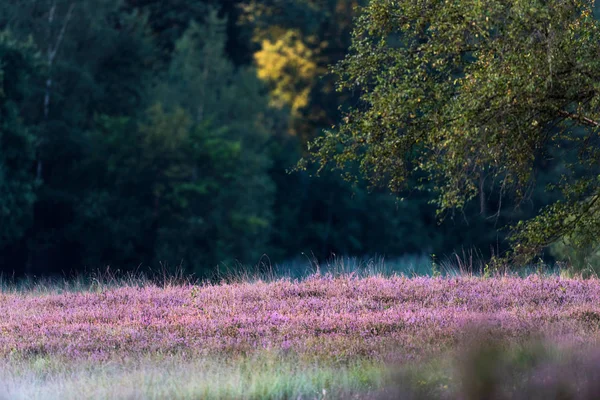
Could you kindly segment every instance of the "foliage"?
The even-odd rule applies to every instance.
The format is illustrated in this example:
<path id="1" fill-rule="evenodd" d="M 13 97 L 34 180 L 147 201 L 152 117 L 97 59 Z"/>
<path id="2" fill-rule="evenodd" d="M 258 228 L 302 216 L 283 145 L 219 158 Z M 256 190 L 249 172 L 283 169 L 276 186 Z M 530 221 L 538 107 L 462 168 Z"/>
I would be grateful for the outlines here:
<path id="1" fill-rule="evenodd" d="M 554 258 L 570 267 L 570 272 L 584 276 L 596 276 L 600 275 L 600 251 L 598 251 L 597 247 L 587 248 L 583 248 L 574 246 L 570 243 L 568 238 L 564 238 L 550 245 L 550 253 Z"/>
<path id="2" fill-rule="evenodd" d="M 599 212 L 598 205 L 593 203 L 594 199 L 592 198 L 577 203 L 578 206 L 586 207 L 586 210 L 580 212 L 585 214 L 585 218 L 573 229 L 572 233 L 561 238 L 552 244 L 550 248 L 551 253 L 556 259 L 567 263 L 577 272 L 596 275 L 600 272 L 600 252 L 594 230 L 594 224 L 598 224 Z M 575 223 L 573 215 L 576 213 L 572 212 L 563 220 L 567 224 L 571 224 Z"/>
<path id="3" fill-rule="evenodd" d="M 20 1 L 2 3 L 0 26 L 10 29 L 17 38 L 29 38 L 40 54 L 41 78 L 32 91 L 32 95 L 20 103 L 36 128 L 37 144 L 34 165 L 30 165 L 38 182 L 31 226 L 26 235 L 11 250 L 15 255 L 9 271 L 46 274 L 82 267 L 80 250 L 75 244 L 89 232 L 74 229 L 82 222 L 76 220 L 76 209 L 85 195 L 87 178 L 85 174 L 83 154 L 88 150 L 84 132 L 91 127 L 95 114 L 133 115 L 145 104 L 144 94 L 148 77 L 146 66 L 149 60 L 150 43 L 145 36 L 144 21 L 139 15 L 122 12 L 120 0 L 97 0 L 82 2 L 59 0 L 51 2 Z"/>
<path id="4" fill-rule="evenodd" d="M 38 62 L 31 44 L 18 42 L 9 32 L 0 32 L 0 250 L 20 239 L 31 225 L 37 185 L 35 176 L 31 170 L 35 157 L 36 144 L 35 129 L 23 106 L 33 93 L 37 79 L 39 79 Z"/>
<path id="5" fill-rule="evenodd" d="M 297 114 L 300 110 L 308 105 L 310 90 L 318 71 L 316 64 L 312 60 L 312 52 L 297 36 L 293 31 L 287 31 L 284 36 L 274 41 L 266 39 L 262 41 L 262 50 L 255 54 L 258 70 L 258 76 L 262 79 L 269 82 L 273 85 L 272 93 L 273 103 L 277 107 L 289 106 L 293 114 Z"/>
<path id="6" fill-rule="evenodd" d="M 224 21 L 213 12 L 204 25 L 192 24 L 177 43 L 170 67 L 153 92 L 157 103 L 149 108 L 138 123 L 129 118 L 101 117 L 90 137 L 94 154 L 89 169 L 99 175 L 90 188 L 90 194 L 79 209 L 82 223 L 96 225 L 104 238 L 92 243 L 86 241 L 80 244 L 89 247 L 87 259 L 89 263 L 118 261 L 118 265 L 163 262 L 172 266 L 182 263 L 187 269 L 202 273 L 220 262 L 230 262 L 235 259 L 258 260 L 269 239 L 272 184 L 268 175 L 270 160 L 263 151 L 271 133 L 263 118 L 268 112 L 268 100 L 262 93 L 262 86 L 250 69 L 236 69 L 224 56 Z"/>
<path id="7" fill-rule="evenodd" d="M 292 110 L 290 132 L 299 136 L 304 143 L 318 135 L 322 129 L 330 127 L 338 118 L 338 106 L 342 105 L 348 100 L 346 96 L 335 93 L 332 77 L 324 74 L 328 66 L 340 60 L 349 46 L 350 32 L 355 6 L 365 2 L 353 0 L 330 0 L 324 1 L 302 0 L 291 3 L 279 0 L 259 1 L 252 0 L 244 3 L 241 22 L 252 29 L 253 41 L 260 47 L 253 55 L 257 62 L 259 77 L 270 83 L 271 95 L 278 106 L 289 106 Z"/>
<path id="8" fill-rule="evenodd" d="M 179 105 L 188 111 L 201 128 L 212 130 L 203 140 L 197 137 L 195 147 L 200 153 L 196 157 L 201 163 L 196 166 L 198 174 L 215 179 L 204 198 L 197 204 L 203 208 L 210 227 L 209 231 L 203 238 L 207 253 L 214 255 L 208 258 L 212 263 L 239 258 L 245 260 L 258 260 L 269 241 L 273 186 L 267 171 L 272 163 L 266 150 L 273 132 L 270 122 L 272 118 L 264 88 L 251 68 L 236 68 L 225 57 L 225 21 L 213 11 L 202 26 L 193 23 L 177 44 L 167 82 L 167 87 L 159 88 L 160 95 L 168 104 L 176 98 Z"/>
<path id="9" fill-rule="evenodd" d="M 554 182 L 565 192 L 565 202 L 552 204 L 533 221 L 520 224 L 514 237 L 517 259 L 525 260 L 559 237 L 580 230 L 597 237 L 599 225 L 588 211 L 590 202 L 598 196 L 596 174 L 598 159 L 595 142 L 597 138 L 598 70 L 597 44 L 600 26 L 592 14 L 593 1 L 566 2 L 498 1 L 424 2 L 377 0 L 365 7 L 354 30 L 351 52 L 336 68 L 340 90 L 361 90 L 361 104 L 349 111 L 341 125 L 312 143 L 312 158 L 324 166 L 332 161 L 339 169 L 357 159 L 363 172 L 374 185 L 386 183 L 394 192 L 404 187 L 416 170 L 433 181 L 440 211 L 463 207 L 481 192 L 482 181 L 489 180 L 497 183 L 501 193 L 513 192 L 518 200 L 524 199 L 533 180 L 535 163 L 546 156 L 551 149 L 563 148 L 580 152 L 577 161 L 565 167 L 584 166 L 586 174 L 555 177 Z"/>
<path id="10" fill-rule="evenodd" d="M 576 218 L 594 201 L 596 181 L 590 172 L 597 148 L 590 124 L 593 100 L 580 110 L 565 105 L 562 124 L 547 131 L 553 109 L 544 109 L 537 121 L 549 138 L 531 159 L 522 150 L 529 138 L 502 147 L 500 139 L 546 96 L 576 96 L 592 83 L 596 69 L 591 63 L 595 21 L 569 14 L 571 6 L 530 2 L 483 2 L 489 21 L 470 3 L 448 5 L 453 12 L 444 16 L 434 6 L 426 13 L 401 2 L 372 1 L 358 23 L 354 50 L 337 70 L 374 78 L 373 82 L 361 81 L 357 91 L 350 79 L 336 91 L 335 74 L 325 74 L 329 65 L 342 61 L 352 41 L 351 30 L 361 0 L 282 0 L 182 1 L 133 0 L 47 1 L 18 0 L 0 2 L 0 31 L 11 31 L 0 39 L 3 93 L 0 97 L 0 272 L 19 275 L 55 275 L 110 266 L 115 269 L 181 268 L 201 275 L 211 273 L 215 266 L 292 261 L 308 256 L 322 261 L 334 255 L 363 257 L 438 254 L 442 261 L 448 253 L 474 248 L 488 255 L 503 252 L 505 232 L 497 228 L 530 218 L 544 206 L 550 206 L 537 220 L 520 226 L 522 248 L 540 249 L 542 242 L 565 241 L 591 252 L 597 220 Z M 350 113 L 337 135 L 352 137 L 350 127 L 374 122 L 367 96 L 388 102 L 393 115 L 410 111 L 411 103 L 393 98 L 415 82 L 435 95 L 413 104 L 430 107 L 431 114 L 415 113 L 415 120 L 460 116 L 446 126 L 441 118 L 435 121 L 441 128 L 428 138 L 429 154 L 421 141 L 407 161 L 435 153 L 440 166 L 455 153 L 455 163 L 447 170 L 435 170 L 436 162 L 406 165 L 405 192 L 390 194 L 383 188 L 368 188 L 369 178 L 393 176 L 385 169 L 403 160 L 385 138 L 394 139 L 394 121 L 386 119 L 382 137 L 370 138 L 389 158 L 380 158 L 385 168 L 364 162 L 368 147 L 356 147 L 345 172 L 358 176 L 361 162 L 368 178 L 346 183 L 336 172 L 320 171 L 315 164 L 301 172 L 287 173 L 307 151 L 305 145 Z M 411 36 L 398 35 L 393 9 L 410 7 L 405 17 L 424 24 L 415 48 L 431 43 L 446 52 L 435 55 L 429 47 L 430 60 L 400 57 Z M 458 163 L 460 158 L 471 154 L 470 145 L 492 163 L 492 156 L 503 157 L 501 166 Z M 464 206 L 443 214 L 444 223 L 435 219 L 435 192 L 445 191 L 447 207 Z M 429 67 L 435 58 L 442 76 L 420 71 L 422 83 L 397 66 Z M 508 86 L 521 102 L 510 104 L 489 94 Z M 482 48 L 469 52 L 452 64 L 451 54 L 465 44 L 476 44 Z M 521 13 L 532 29 L 495 16 Z M 511 57 L 493 58 L 495 48 L 506 45 Z M 456 99 L 443 103 L 447 92 L 437 90 L 440 85 L 456 91 Z M 460 23 L 461 12 L 475 19 L 479 26 Z M 382 45 L 378 41 L 386 24 L 393 28 Z M 496 29 L 513 29 L 516 36 L 505 39 Z M 531 60 L 521 61 L 516 51 L 528 49 Z M 494 116 L 494 109 L 477 110 L 489 102 L 503 112 Z M 532 125 L 521 130 L 523 137 L 537 134 Z M 494 126 L 487 136 L 475 135 L 474 131 Z M 434 31 L 426 21 L 450 25 Z M 435 139 L 443 136 L 449 144 L 445 151 Z M 514 164 L 503 162 L 515 154 L 522 158 Z M 530 41 L 519 42 L 521 33 L 531 34 Z M 488 29 L 489 37 L 481 36 L 476 27 Z M 552 98 L 543 106 L 554 107 L 559 100 Z M 362 59 L 359 49 L 374 50 Z M 452 75 L 452 82 L 442 81 L 443 73 Z M 372 32 L 360 31 L 373 21 Z M 480 60 L 491 56 L 489 68 Z M 461 68 L 471 71 L 471 82 Z M 418 132 L 415 124 L 407 135 Z M 479 202 L 465 201 L 477 195 Z"/>

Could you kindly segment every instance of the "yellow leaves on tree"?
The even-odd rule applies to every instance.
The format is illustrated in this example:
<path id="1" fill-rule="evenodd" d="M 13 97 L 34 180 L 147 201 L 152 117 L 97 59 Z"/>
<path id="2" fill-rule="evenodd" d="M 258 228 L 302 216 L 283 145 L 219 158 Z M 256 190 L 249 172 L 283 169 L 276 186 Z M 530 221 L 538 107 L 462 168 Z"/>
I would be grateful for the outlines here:
<path id="1" fill-rule="evenodd" d="M 307 46 L 297 32 L 289 31 L 276 39 L 262 39 L 262 49 L 254 55 L 258 70 L 258 77 L 268 83 L 271 89 L 271 102 L 274 107 L 290 107 L 293 115 L 297 115 L 299 110 L 307 106 L 309 102 L 309 96 L 317 77 L 321 73 L 314 59 L 314 51 Z"/>

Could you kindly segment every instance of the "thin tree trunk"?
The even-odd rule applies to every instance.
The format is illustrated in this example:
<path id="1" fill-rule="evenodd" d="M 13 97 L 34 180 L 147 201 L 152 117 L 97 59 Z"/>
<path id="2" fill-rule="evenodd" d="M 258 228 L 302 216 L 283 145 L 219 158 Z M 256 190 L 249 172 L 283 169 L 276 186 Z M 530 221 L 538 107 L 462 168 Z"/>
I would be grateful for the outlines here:
<path id="1" fill-rule="evenodd" d="M 62 44 L 66 30 L 71 19 L 75 3 L 71 3 L 66 14 L 58 35 L 54 41 L 52 38 L 53 26 L 55 22 L 56 8 L 56 0 L 52 0 L 48 14 L 47 38 L 48 42 L 46 58 L 47 71 L 48 75 L 45 86 L 43 102 L 43 113 L 42 126 L 46 127 L 48 122 L 51 102 L 52 86 L 53 88 L 52 70 L 55 63 L 56 55 Z M 43 161 L 41 156 L 38 152 L 36 163 L 36 181 L 41 182 L 43 178 Z M 25 267 L 25 271 L 27 275 L 31 275 L 33 268 L 33 254 L 35 250 L 30 246 Z M 43 145 L 45 139 L 43 136 L 40 141 Z M 34 224 L 35 222 L 35 211 L 34 213 Z"/>
<path id="2" fill-rule="evenodd" d="M 75 3 L 71 3 L 69 7 L 58 35 L 53 43 L 51 39 L 52 35 L 52 28 L 54 24 L 56 11 L 56 0 L 54 0 L 50 8 L 48 15 L 48 38 L 47 57 L 46 61 L 48 70 L 48 76 L 45 87 L 43 107 L 43 126 L 48 122 L 51 101 L 52 85 L 53 87 L 52 71 L 57 53 L 61 46 L 68 25 L 71 19 Z M 36 172 L 36 177 L 38 181 L 42 179 L 43 171 L 43 163 L 40 157 L 38 156 Z"/>

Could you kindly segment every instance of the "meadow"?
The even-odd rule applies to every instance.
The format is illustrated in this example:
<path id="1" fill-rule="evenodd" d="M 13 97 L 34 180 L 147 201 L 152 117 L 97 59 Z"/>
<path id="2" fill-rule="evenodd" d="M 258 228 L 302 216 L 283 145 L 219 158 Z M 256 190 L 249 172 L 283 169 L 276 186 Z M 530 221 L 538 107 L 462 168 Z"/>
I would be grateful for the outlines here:
<path id="1" fill-rule="evenodd" d="M 19 288 L 5 285 L 0 296 L 0 396 L 11 398 L 387 398 L 405 397 L 426 398 L 514 398 L 533 393 L 570 398 L 593 398 L 591 374 L 600 372 L 596 349 L 600 335 L 600 279 L 567 278 L 552 274 L 476 276 L 472 275 L 416 276 L 319 272 L 304 278 L 232 279 L 218 283 L 164 282 L 160 285 L 145 281 L 73 285 L 42 285 Z"/>

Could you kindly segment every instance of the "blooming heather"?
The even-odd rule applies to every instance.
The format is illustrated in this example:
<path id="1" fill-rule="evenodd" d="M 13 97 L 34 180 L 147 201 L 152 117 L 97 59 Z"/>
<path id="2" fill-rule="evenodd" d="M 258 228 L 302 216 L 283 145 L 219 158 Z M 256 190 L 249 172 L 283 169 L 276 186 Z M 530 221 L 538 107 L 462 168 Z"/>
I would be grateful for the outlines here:
<path id="1" fill-rule="evenodd" d="M 600 326 L 600 281 L 531 276 L 527 278 L 503 277 L 487 279 L 471 277 L 439 278 L 372 277 L 368 278 L 314 276 L 302 281 L 282 280 L 270 283 L 248 283 L 202 286 L 119 288 L 97 293 L 92 292 L 37 296 L 25 294 L 0 294 L 0 355 L 53 355 L 71 358 L 104 358 L 154 352 L 172 352 L 211 353 L 246 352 L 260 349 L 345 359 L 359 356 L 380 357 L 393 348 L 409 355 L 442 349 L 460 340 L 468 329 L 477 326 L 489 334 L 516 339 L 528 339 L 533 335 L 567 338 L 587 342 L 596 340 Z"/>

